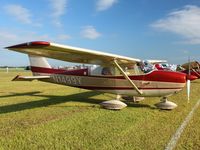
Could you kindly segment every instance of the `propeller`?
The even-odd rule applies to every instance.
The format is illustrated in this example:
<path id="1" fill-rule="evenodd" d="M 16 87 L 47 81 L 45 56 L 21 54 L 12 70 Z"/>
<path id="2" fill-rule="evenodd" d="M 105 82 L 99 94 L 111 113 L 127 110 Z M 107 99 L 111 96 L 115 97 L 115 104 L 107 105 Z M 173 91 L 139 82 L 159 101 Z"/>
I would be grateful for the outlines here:
<path id="1" fill-rule="evenodd" d="M 188 59 L 189 65 L 188 69 L 188 73 L 187 77 L 188 75 L 187 80 L 187 100 L 189 104 L 190 98 L 190 86 L 191 88 L 190 79 L 191 74 L 190 69 L 190 56 Z"/>

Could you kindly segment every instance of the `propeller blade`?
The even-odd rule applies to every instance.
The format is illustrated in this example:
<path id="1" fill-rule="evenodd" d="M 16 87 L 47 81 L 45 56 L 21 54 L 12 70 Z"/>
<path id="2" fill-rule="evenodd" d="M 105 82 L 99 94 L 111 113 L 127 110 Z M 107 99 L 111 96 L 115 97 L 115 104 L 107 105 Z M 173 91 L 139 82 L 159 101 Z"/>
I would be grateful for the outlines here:
<path id="1" fill-rule="evenodd" d="M 190 100 L 190 80 L 187 80 L 187 94 L 188 104 Z"/>

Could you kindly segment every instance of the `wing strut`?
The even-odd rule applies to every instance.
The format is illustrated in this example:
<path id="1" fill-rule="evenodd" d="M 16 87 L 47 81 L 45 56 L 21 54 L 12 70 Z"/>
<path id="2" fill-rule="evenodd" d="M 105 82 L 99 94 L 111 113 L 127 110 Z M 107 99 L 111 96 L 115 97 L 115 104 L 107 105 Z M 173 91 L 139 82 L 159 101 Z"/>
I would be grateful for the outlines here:
<path id="1" fill-rule="evenodd" d="M 116 66 L 123 75 L 127 80 L 133 87 L 141 96 L 142 92 L 142 90 L 141 92 L 138 88 L 128 76 L 123 70 L 117 62 L 117 61 L 115 58 L 114 61 L 113 61 Z"/>

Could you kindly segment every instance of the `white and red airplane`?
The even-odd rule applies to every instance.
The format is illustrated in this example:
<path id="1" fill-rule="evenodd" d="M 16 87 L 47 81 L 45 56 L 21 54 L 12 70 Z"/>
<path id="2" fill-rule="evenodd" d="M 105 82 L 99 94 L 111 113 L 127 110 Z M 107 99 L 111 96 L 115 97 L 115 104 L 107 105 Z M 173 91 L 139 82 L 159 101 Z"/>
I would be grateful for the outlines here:
<path id="1" fill-rule="evenodd" d="M 35 42 L 30 42 L 7 47 L 7 49 L 19 52 L 28 54 L 30 60 L 31 70 L 33 72 L 33 76 L 16 76 L 14 80 L 32 80 L 36 79 L 42 81 L 76 87 L 86 89 L 100 91 L 120 95 L 124 95 L 140 97 L 162 97 L 161 102 L 157 104 L 157 107 L 164 109 L 174 109 L 177 105 L 169 101 L 167 101 L 167 97 L 182 90 L 188 80 L 196 77 L 192 76 L 189 76 L 183 73 L 175 72 L 171 71 L 155 70 L 148 70 L 144 69 L 140 59 L 138 59 L 102 52 L 80 48 L 57 44 L 48 42 L 40 41 L 33 41 Z M 50 66 L 46 60 L 45 57 L 71 62 L 86 64 L 96 64 L 92 66 L 87 68 L 71 70 L 59 69 L 55 69 Z M 161 61 L 152 60 L 151 63 L 156 63 Z"/>

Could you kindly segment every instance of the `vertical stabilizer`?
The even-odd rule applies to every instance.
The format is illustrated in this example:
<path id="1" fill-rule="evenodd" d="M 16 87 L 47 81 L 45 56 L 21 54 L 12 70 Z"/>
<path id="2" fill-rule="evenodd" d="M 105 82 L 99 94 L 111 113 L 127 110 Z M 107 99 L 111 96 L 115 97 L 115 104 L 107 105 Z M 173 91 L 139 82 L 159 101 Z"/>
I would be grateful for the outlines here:
<path id="1" fill-rule="evenodd" d="M 32 55 L 28 55 L 29 57 L 30 64 L 31 70 L 33 73 L 33 75 L 45 75 L 46 73 L 45 74 L 46 70 L 47 70 L 52 68 L 47 61 L 45 57 L 38 56 Z"/>

